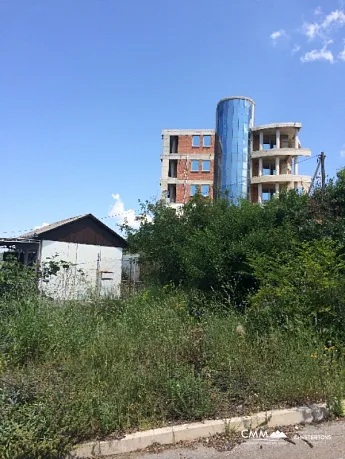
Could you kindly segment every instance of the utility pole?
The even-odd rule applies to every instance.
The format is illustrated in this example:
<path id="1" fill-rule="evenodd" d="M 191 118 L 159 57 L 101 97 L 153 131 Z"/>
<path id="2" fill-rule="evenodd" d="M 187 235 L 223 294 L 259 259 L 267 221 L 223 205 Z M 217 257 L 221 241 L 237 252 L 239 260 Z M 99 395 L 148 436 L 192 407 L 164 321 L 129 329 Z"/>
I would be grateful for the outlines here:
<path id="1" fill-rule="evenodd" d="M 314 184 L 316 178 L 320 167 L 320 155 L 317 160 L 317 166 L 313 177 L 310 185 L 309 192 L 308 194 L 311 195 L 311 194 Z"/>
<path id="2" fill-rule="evenodd" d="M 325 188 L 326 179 L 325 178 L 325 156 L 324 152 L 321 152 L 320 156 L 321 174 L 321 185 L 323 191 Z"/>
<path id="3" fill-rule="evenodd" d="M 319 171 L 319 170 L 321 166 L 321 184 L 322 190 L 324 190 L 326 181 L 325 176 L 325 160 L 326 156 L 323 151 L 318 156 L 317 162 L 317 166 L 313 177 L 311 183 L 308 194 L 310 195 Z"/>

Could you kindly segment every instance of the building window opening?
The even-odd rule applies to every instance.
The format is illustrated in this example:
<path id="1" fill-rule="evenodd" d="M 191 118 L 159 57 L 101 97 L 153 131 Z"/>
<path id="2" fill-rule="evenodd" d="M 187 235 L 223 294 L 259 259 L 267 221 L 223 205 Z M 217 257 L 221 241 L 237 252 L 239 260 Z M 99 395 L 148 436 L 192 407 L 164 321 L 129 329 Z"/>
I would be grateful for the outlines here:
<path id="1" fill-rule="evenodd" d="M 201 188 L 201 194 L 204 196 L 209 196 L 210 192 L 210 185 L 202 185 Z"/>
<path id="2" fill-rule="evenodd" d="M 178 153 L 178 136 L 170 136 L 170 152 L 171 154 L 175 154 Z"/>
<path id="3" fill-rule="evenodd" d="M 263 142 L 263 150 L 269 150 L 270 148 L 270 139 L 266 137 L 264 137 Z"/>
<path id="4" fill-rule="evenodd" d="M 202 162 L 202 171 L 205 172 L 210 172 L 210 162 L 209 160 L 205 160 L 203 161 Z"/>
<path id="5" fill-rule="evenodd" d="M 268 137 L 264 137 L 263 142 L 263 149 L 266 150 L 275 149 L 276 147 L 276 136 L 266 136 Z"/>
<path id="6" fill-rule="evenodd" d="M 264 162 L 263 167 L 263 169 L 262 174 L 266 176 L 269 175 L 276 175 L 276 173 L 275 164 L 265 164 Z"/>
<path id="7" fill-rule="evenodd" d="M 169 166 L 168 177 L 173 178 L 177 178 L 177 160 L 169 160 Z"/>
<path id="8" fill-rule="evenodd" d="M 190 196 L 193 196 L 198 193 L 198 185 L 190 185 Z"/>
<path id="9" fill-rule="evenodd" d="M 274 197 L 275 193 L 275 189 L 271 189 L 263 191 L 262 196 L 262 202 L 267 202 L 271 200 Z"/>
<path id="10" fill-rule="evenodd" d="M 199 161 L 197 160 L 192 160 L 191 165 L 191 171 L 194 172 L 198 172 L 199 170 Z"/>
<path id="11" fill-rule="evenodd" d="M 204 135 L 203 138 L 203 146 L 206 147 L 211 147 L 211 136 L 209 135 Z"/>
<path id="12" fill-rule="evenodd" d="M 195 147 L 200 147 L 200 136 L 198 135 L 193 135 L 192 138 L 192 146 Z"/>
<path id="13" fill-rule="evenodd" d="M 176 203 L 176 184 L 168 184 L 168 198 L 170 203 Z"/>

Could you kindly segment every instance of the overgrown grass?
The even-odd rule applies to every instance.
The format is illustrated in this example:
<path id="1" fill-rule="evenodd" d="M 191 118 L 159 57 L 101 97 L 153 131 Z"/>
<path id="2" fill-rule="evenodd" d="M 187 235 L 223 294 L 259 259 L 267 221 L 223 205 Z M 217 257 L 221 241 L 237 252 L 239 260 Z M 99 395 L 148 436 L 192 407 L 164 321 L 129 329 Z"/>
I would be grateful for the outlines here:
<path id="1" fill-rule="evenodd" d="M 254 333 L 253 318 L 234 314 L 205 313 L 201 318 L 195 319 L 189 314 L 190 306 L 184 293 L 144 291 L 129 300 L 97 300 L 81 303 L 70 303 L 59 306 L 48 300 L 32 296 L 19 301 L 5 300 L 0 304 L 2 319 L 0 326 L 0 376 L 1 380 L 0 405 L 0 457 L 8 459 L 33 458 L 58 458 L 75 443 L 80 440 L 162 425 L 171 422 L 199 420 L 210 417 L 232 416 L 274 406 L 292 406 L 297 404 L 325 400 L 334 402 L 344 391 L 344 360 L 339 349 L 324 350 L 324 345 L 313 332 L 307 329 Z"/>

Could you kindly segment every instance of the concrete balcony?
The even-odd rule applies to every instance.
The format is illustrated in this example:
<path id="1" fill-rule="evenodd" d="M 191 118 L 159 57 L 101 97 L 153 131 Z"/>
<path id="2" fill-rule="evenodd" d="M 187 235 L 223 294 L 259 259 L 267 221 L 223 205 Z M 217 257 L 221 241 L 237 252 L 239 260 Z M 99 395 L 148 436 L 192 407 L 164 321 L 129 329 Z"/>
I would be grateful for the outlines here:
<path id="1" fill-rule="evenodd" d="M 297 149 L 293 148 L 275 148 L 273 149 L 252 151 L 251 155 L 251 159 L 265 158 L 269 158 L 295 156 L 303 156 L 307 157 L 312 155 L 310 154 L 312 153 L 310 149 L 300 148 Z"/>
<path id="2" fill-rule="evenodd" d="M 251 184 L 259 184 L 276 183 L 285 184 L 293 182 L 296 183 L 300 183 L 305 185 L 310 184 L 311 180 L 310 176 L 297 175 L 291 174 L 280 174 L 278 175 L 268 175 L 256 176 L 251 178 Z"/>

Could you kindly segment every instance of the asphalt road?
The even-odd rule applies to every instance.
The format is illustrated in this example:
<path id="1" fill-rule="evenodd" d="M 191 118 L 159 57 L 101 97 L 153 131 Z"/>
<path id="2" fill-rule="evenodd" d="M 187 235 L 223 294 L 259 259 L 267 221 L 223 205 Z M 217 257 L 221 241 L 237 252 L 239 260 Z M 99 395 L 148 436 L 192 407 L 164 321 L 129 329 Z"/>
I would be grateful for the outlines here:
<path id="1" fill-rule="evenodd" d="M 223 444 L 215 445 L 219 450 L 205 446 L 205 441 L 191 445 L 187 448 L 173 448 L 164 450 L 160 452 L 140 453 L 127 454 L 126 456 L 113 456 L 114 459 L 208 459 L 221 459 L 225 458 L 234 459 L 323 459 L 345 459 L 345 421 L 338 421 L 336 422 L 319 424 L 311 426 L 307 426 L 302 429 L 296 430 L 290 429 L 290 432 L 286 432 L 288 436 L 294 443 L 281 439 L 277 440 L 267 439 L 250 439 L 238 445 L 233 448 L 223 440 Z M 299 434 L 301 438 L 294 438 Z"/>

